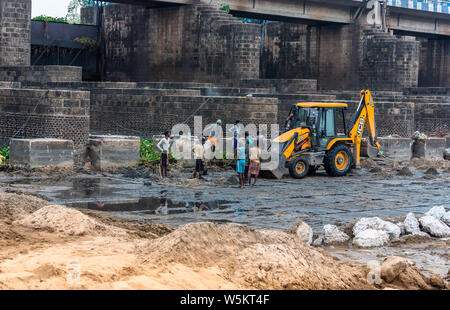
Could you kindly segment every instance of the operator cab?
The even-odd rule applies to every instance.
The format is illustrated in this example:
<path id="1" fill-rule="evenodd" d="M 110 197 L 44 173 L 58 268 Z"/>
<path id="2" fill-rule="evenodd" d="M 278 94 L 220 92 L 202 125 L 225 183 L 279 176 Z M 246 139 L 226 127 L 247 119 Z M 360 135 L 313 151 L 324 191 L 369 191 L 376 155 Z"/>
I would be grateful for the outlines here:
<path id="1" fill-rule="evenodd" d="M 332 139 L 346 137 L 348 136 L 345 117 L 348 105 L 344 103 L 330 103 L 308 102 L 303 102 L 292 106 L 285 124 L 285 132 L 300 127 L 309 129 L 311 133 L 311 142 L 312 148 L 316 151 L 322 151 L 326 150 L 329 143 Z"/>

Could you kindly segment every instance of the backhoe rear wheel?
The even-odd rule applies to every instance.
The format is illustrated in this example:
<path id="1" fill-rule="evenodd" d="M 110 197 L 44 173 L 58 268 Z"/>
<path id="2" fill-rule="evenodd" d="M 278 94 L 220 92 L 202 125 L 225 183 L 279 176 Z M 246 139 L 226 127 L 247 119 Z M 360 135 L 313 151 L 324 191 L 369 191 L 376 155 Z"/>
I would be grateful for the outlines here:
<path id="1" fill-rule="evenodd" d="M 345 176 L 351 169 L 353 162 L 353 158 L 352 153 L 350 147 L 342 143 L 340 143 L 333 146 L 327 153 L 324 159 L 324 166 L 326 171 L 329 176 Z"/>
<path id="2" fill-rule="evenodd" d="M 289 164 L 289 172 L 292 177 L 298 179 L 300 179 L 304 177 L 308 174 L 310 165 L 309 166 L 309 161 L 305 158 L 301 157 L 297 157 L 293 159 L 292 159 Z"/>

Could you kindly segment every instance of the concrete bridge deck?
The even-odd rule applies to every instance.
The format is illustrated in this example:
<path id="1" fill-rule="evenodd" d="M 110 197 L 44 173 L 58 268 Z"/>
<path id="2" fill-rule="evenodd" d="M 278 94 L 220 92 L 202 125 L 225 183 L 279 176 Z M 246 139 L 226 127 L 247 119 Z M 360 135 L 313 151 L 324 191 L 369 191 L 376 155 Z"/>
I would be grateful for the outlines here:
<path id="1" fill-rule="evenodd" d="M 282 0 L 275 1 L 270 0 L 227 0 L 233 14 L 271 20 L 289 20 L 311 24 L 327 22 L 347 24 L 353 23 L 357 18 L 364 18 L 369 10 L 365 9 L 367 1 L 361 0 Z M 436 35 L 450 35 L 450 3 L 439 1 L 433 1 L 425 3 L 418 0 L 387 0 L 388 12 L 386 19 L 386 25 L 389 29 L 406 32 Z M 128 4 L 137 4 L 150 6 L 210 3 L 210 1 L 198 0 L 165 0 L 161 1 L 147 0 L 113 0 L 112 2 Z"/>

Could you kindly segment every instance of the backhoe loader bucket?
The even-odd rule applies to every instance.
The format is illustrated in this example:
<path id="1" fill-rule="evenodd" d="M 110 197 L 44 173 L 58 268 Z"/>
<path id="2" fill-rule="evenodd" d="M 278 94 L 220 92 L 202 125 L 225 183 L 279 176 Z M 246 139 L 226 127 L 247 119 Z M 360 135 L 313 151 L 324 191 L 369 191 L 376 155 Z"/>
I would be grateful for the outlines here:
<path id="1" fill-rule="evenodd" d="M 279 154 L 279 159 L 278 161 L 274 160 L 272 161 L 270 157 L 268 159 L 262 159 L 261 168 L 260 174 L 259 175 L 264 178 L 273 178 L 280 179 L 285 175 L 289 173 L 287 168 L 285 166 L 286 162 L 286 158 L 284 154 Z M 268 154 L 272 154 L 265 151 L 263 155 L 267 155 L 266 156 L 262 156 L 262 158 L 266 157 L 267 158 Z"/>
<path id="2" fill-rule="evenodd" d="M 379 152 L 378 148 L 374 146 L 372 146 L 366 138 L 363 138 L 361 142 L 361 151 L 360 155 L 361 157 L 376 158 Z"/>

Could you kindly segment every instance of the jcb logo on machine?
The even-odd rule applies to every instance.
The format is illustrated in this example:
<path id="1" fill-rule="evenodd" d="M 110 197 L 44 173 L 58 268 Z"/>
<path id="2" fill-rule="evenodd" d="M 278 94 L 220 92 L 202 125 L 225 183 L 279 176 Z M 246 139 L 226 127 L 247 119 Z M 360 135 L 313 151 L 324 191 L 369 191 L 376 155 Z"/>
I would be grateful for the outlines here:
<path id="1" fill-rule="evenodd" d="M 357 132 L 357 136 L 361 136 L 365 121 L 364 118 L 361 117 L 359 123 Z"/>

